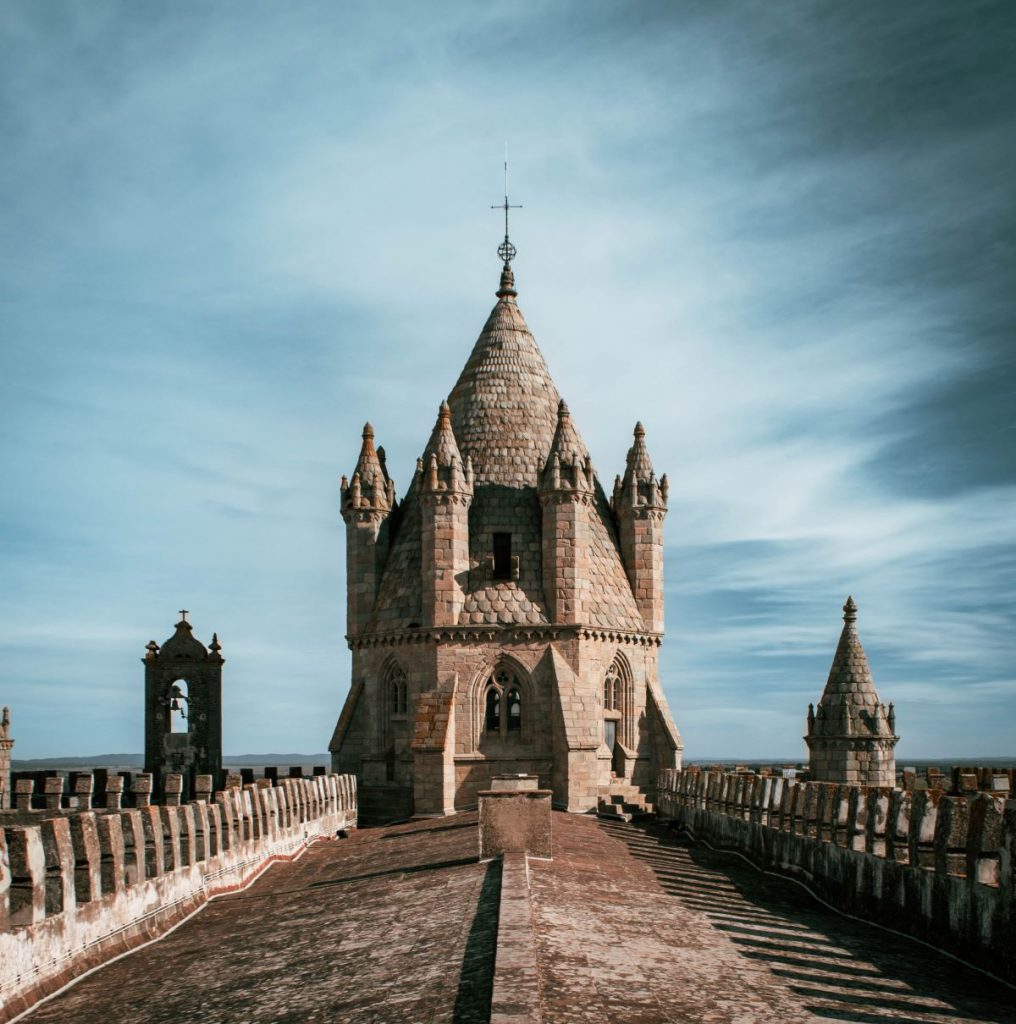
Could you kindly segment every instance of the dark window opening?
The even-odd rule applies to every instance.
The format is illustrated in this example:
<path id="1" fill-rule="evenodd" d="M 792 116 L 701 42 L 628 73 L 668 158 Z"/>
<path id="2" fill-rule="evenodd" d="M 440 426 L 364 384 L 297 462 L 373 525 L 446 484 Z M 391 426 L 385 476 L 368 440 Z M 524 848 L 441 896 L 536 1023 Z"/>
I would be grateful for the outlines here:
<path id="1" fill-rule="evenodd" d="M 508 732 L 516 732 L 521 731 L 521 696 L 517 688 L 513 688 L 508 694 L 507 700 L 508 708 L 508 715 L 507 726 Z"/>
<path id="2" fill-rule="evenodd" d="M 493 533 L 493 545 L 494 567 L 493 575 L 495 580 L 508 580 L 512 577 L 511 568 L 512 554 L 511 533 Z"/>
<path id="3" fill-rule="evenodd" d="M 500 727 L 501 694 L 496 687 L 491 686 L 487 691 L 486 700 L 485 728 L 487 732 L 499 733 Z"/>

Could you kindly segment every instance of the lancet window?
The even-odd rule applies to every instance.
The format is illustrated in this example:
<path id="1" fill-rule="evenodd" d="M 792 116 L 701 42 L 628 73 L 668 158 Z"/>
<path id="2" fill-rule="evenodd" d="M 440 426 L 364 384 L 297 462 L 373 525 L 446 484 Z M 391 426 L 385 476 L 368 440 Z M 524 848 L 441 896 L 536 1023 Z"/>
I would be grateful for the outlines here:
<path id="1" fill-rule="evenodd" d="M 608 669 L 604 678 L 603 693 L 604 720 L 616 722 L 616 738 L 625 747 L 632 750 L 635 746 L 634 688 L 631 672 L 625 659 L 619 655 Z"/>
<path id="2" fill-rule="evenodd" d="M 380 687 L 379 716 L 381 750 L 386 750 L 391 744 L 393 740 L 392 722 L 401 719 L 408 714 L 408 684 L 405 672 L 398 663 L 392 662 L 385 669 Z"/>
<path id="3" fill-rule="evenodd" d="M 517 677 L 507 669 L 499 668 L 488 679 L 483 692 L 483 734 L 489 738 L 499 737 L 502 741 L 522 735 L 524 722 L 522 687 Z"/>

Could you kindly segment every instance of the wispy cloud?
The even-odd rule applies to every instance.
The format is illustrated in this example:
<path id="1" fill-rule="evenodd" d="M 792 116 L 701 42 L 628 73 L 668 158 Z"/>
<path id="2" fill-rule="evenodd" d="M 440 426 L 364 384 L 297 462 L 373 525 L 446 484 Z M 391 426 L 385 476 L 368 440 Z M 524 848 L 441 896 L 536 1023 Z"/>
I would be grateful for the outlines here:
<path id="1" fill-rule="evenodd" d="M 1007 5 L 933 3 L 881 11 L 784 3 L 761 22 L 748 2 L 621 10 L 611 3 L 500 8 L 253 3 L 177 8 L 161 19 L 130 5 L 12 2 L 0 13 L 0 183 L 4 196 L 0 299 L 5 327 L 0 395 L 5 570 L 0 639 L 21 754 L 139 747 L 142 644 L 169 632 L 176 607 L 191 606 L 199 635 L 217 628 L 227 648 L 227 749 L 321 748 L 349 681 L 343 642 L 343 530 L 336 512 L 338 475 L 351 469 L 363 420 L 374 420 L 400 491 L 494 298 L 500 146 L 508 134 L 521 210 L 515 221 L 521 303 L 606 482 L 621 468 L 635 419 L 645 421 L 655 463 L 673 482 L 667 527 L 668 625 L 663 677 L 691 756 L 800 753 L 803 711 L 825 680 L 846 592 L 854 592 L 878 685 L 898 706 L 902 755 L 1003 753 L 1016 721 L 1013 675 L 1016 449 L 1014 442 L 1012 122 L 1016 93 L 1006 46 L 1016 22 Z"/>

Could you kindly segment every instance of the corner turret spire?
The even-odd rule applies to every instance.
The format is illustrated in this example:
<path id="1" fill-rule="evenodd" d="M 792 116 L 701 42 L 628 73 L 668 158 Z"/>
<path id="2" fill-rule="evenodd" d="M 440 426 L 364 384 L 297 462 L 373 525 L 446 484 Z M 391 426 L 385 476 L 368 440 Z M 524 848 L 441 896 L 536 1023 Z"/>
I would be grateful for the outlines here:
<path id="1" fill-rule="evenodd" d="M 362 510 L 381 513 L 388 513 L 395 504 L 395 485 L 389 478 L 381 455 L 374 445 L 374 429 L 368 421 L 363 428 L 361 450 L 351 479 L 342 478 L 341 493 L 343 514 L 352 514 Z"/>

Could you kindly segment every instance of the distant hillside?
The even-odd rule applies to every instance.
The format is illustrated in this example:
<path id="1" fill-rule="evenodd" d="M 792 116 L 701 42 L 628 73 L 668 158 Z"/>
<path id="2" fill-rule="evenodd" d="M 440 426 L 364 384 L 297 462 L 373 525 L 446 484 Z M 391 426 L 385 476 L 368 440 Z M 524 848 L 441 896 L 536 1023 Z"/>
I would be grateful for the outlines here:
<path id="1" fill-rule="evenodd" d="M 143 766 L 143 755 L 139 753 L 115 753 L 81 757 L 59 757 L 28 759 L 13 759 L 11 766 L 13 771 L 32 771 L 102 767 L 132 768 L 140 770 Z M 261 754 L 224 755 L 223 764 L 228 767 L 236 766 L 247 767 L 305 765 L 330 765 L 330 755 L 326 753 L 269 753 Z"/>

